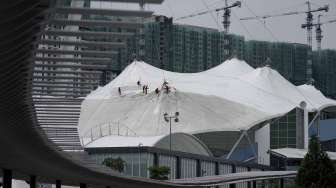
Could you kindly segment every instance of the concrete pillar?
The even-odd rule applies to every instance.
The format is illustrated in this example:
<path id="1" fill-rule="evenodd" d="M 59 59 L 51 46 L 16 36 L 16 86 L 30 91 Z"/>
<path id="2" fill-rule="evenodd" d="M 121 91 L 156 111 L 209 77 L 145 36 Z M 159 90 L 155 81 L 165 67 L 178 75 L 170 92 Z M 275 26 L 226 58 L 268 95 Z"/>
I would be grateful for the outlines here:
<path id="1" fill-rule="evenodd" d="M 7 169 L 4 169 L 3 172 L 3 188 L 12 188 L 12 171 Z"/>
<path id="2" fill-rule="evenodd" d="M 181 177 L 181 169 L 182 171 L 181 166 L 181 157 L 180 156 L 176 156 L 176 179 L 180 179 Z"/>
<path id="3" fill-rule="evenodd" d="M 215 162 L 215 175 L 219 175 L 219 167 L 220 163 L 219 162 Z M 219 186 L 215 186 L 215 188 L 219 188 Z"/>
<path id="4" fill-rule="evenodd" d="M 247 183 L 247 188 L 252 188 L 252 182 L 250 181 L 248 182 Z M 251 167 L 248 167 L 248 171 L 250 172 L 251 171 Z"/>
<path id="5" fill-rule="evenodd" d="M 201 161 L 202 160 L 198 159 L 196 161 L 196 177 L 201 177 L 202 176 Z"/>
<path id="6" fill-rule="evenodd" d="M 56 180 L 56 188 L 61 188 L 61 180 Z"/>
<path id="7" fill-rule="evenodd" d="M 236 173 L 236 165 L 233 164 L 232 167 L 232 172 L 231 170 L 232 173 Z M 232 184 L 231 185 L 230 183 L 229 188 L 236 188 L 236 183 Z"/>
<path id="8" fill-rule="evenodd" d="M 304 149 L 308 149 L 308 145 L 309 141 L 308 143 L 309 134 L 308 129 L 309 131 L 308 123 L 309 125 L 308 113 L 307 106 L 306 102 L 302 101 L 300 104 L 301 109 L 302 107 L 303 113 L 303 124 L 304 128 L 303 126 L 304 134 L 303 138 L 304 140 Z"/>
<path id="9" fill-rule="evenodd" d="M 321 114 L 319 114 L 316 120 L 317 132 L 317 136 L 320 140 L 320 117 L 321 119 L 320 115 Z M 320 113 L 321 113 L 321 112 L 320 111 Z"/>
<path id="10" fill-rule="evenodd" d="M 86 188 L 87 187 L 86 184 L 82 183 L 80 183 L 80 188 Z"/>
<path id="11" fill-rule="evenodd" d="M 36 188 L 36 176 L 30 176 L 30 182 L 29 180 L 30 186 L 30 188 Z"/>
<path id="12" fill-rule="evenodd" d="M 219 169 L 220 163 L 219 162 L 215 162 L 215 175 L 219 175 Z"/>
<path id="13" fill-rule="evenodd" d="M 280 188 L 284 188 L 284 179 L 282 177 L 280 180 Z"/>
<path id="14" fill-rule="evenodd" d="M 253 186 L 251 187 L 256 188 L 257 188 L 257 181 L 253 181 Z"/>
<path id="15" fill-rule="evenodd" d="M 230 188 L 236 188 L 236 183 L 232 183 L 234 184 L 230 184 L 229 187 Z"/>
<path id="16" fill-rule="evenodd" d="M 153 153 L 153 164 L 156 168 L 157 167 L 159 166 L 159 157 L 157 153 Z"/>

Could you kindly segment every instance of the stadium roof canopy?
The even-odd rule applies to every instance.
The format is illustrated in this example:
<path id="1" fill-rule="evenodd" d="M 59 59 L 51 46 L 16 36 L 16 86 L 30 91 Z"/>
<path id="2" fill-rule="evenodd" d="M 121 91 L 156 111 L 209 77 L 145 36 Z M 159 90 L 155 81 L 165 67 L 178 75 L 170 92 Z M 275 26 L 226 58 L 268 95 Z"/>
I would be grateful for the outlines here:
<path id="1" fill-rule="evenodd" d="M 232 131 L 247 130 L 259 123 L 284 115 L 293 109 L 300 106 L 301 102 L 306 101 L 308 111 L 316 111 L 329 106 L 336 106 L 336 101 L 327 98 L 312 86 L 303 86 L 297 87 L 285 79 L 276 71 L 267 66 L 260 68 L 254 69 L 245 62 L 233 58 L 209 70 L 197 73 L 180 73 L 165 71 L 142 62 L 133 62 L 116 78 L 104 87 L 99 88 L 88 95 L 82 104 L 79 125 L 79 133 L 82 138 L 92 136 L 92 129 L 106 125 L 114 125 L 132 131 L 138 136 L 151 136 L 169 134 L 169 124 L 165 122 L 163 116 L 165 112 L 171 113 L 180 112 L 179 123 L 172 122 L 172 128 L 173 132 L 195 133 L 217 131 Z M 165 80 L 171 89 L 167 95 L 163 86 Z M 148 85 L 148 95 L 143 94 L 143 85 Z M 160 90 L 159 94 L 154 93 L 156 88 Z M 139 80 L 142 86 L 136 85 Z M 121 94 L 117 91 L 120 87 Z"/>
<path id="2" fill-rule="evenodd" d="M 306 149 L 288 148 L 280 148 L 278 149 L 274 149 L 270 150 L 271 153 L 277 156 L 288 159 L 303 159 L 307 153 L 309 151 Z M 336 160 L 336 152 L 328 152 L 330 151 L 326 152 L 331 160 Z"/>
<path id="3" fill-rule="evenodd" d="M 130 147 L 153 147 L 167 150 L 170 148 L 169 135 L 164 135 L 162 136 L 149 136 L 145 137 L 137 136 L 139 137 L 121 136 L 109 136 L 103 137 L 92 142 L 86 145 L 85 148 L 97 148 Z M 172 133 L 172 150 L 177 151 L 207 156 L 212 156 L 211 151 L 207 147 L 207 146 L 194 136 L 189 134 L 181 133 Z"/>

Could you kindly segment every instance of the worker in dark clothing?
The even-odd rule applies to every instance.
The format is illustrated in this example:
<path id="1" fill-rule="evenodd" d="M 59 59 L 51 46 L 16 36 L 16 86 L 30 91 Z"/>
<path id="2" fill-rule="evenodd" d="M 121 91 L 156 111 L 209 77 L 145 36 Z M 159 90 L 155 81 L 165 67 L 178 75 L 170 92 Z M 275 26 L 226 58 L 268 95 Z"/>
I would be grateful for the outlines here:
<path id="1" fill-rule="evenodd" d="M 165 79 L 163 83 L 163 88 L 165 89 L 167 94 L 169 93 L 169 88 L 168 83 Z"/>
<path id="2" fill-rule="evenodd" d="M 140 86 L 141 84 L 141 82 L 139 81 L 137 81 L 137 85 Z"/>
<path id="3" fill-rule="evenodd" d="M 169 86 L 167 85 L 165 85 L 166 93 L 168 94 L 170 90 Z"/>
<path id="4" fill-rule="evenodd" d="M 155 90 L 156 95 L 157 94 L 159 94 L 159 89 L 157 87 Z"/>
<path id="5" fill-rule="evenodd" d="M 147 96 L 148 90 L 148 85 L 145 85 L 145 93 Z"/>
<path id="6" fill-rule="evenodd" d="M 142 89 L 143 87 L 143 92 L 145 95 L 145 85 L 143 85 Z"/>
<path id="7" fill-rule="evenodd" d="M 121 89 L 122 88 L 118 87 L 118 92 L 120 96 L 121 94 Z"/>

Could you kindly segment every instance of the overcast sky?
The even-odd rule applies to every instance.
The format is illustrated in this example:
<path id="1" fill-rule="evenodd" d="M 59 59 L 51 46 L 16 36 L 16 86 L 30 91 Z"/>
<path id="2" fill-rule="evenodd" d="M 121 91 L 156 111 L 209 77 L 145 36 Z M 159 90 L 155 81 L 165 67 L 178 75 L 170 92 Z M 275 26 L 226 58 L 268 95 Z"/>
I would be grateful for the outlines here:
<path id="1" fill-rule="evenodd" d="M 238 18 L 254 16 L 254 14 L 259 15 L 274 14 L 283 13 L 291 11 L 306 11 L 307 9 L 306 0 L 242 0 L 242 7 L 232 9 L 232 11 L 230 32 L 235 34 L 242 35 L 248 40 L 284 41 L 289 42 L 306 43 L 306 31 L 300 27 L 305 21 L 306 14 L 304 14 L 266 19 L 264 24 L 262 20 L 240 21 Z M 160 5 L 150 5 L 146 6 L 146 10 L 154 10 L 156 14 L 166 15 L 167 16 L 176 18 L 205 10 L 209 7 L 209 9 L 217 8 L 225 6 L 225 0 L 164 0 L 164 3 Z M 215 11 L 213 14 L 208 14 L 187 19 L 176 21 L 178 23 L 202 26 L 220 29 L 222 30 L 222 11 L 218 15 Z M 336 23 L 333 23 L 322 26 L 323 33 L 324 37 L 322 43 L 322 48 L 329 48 L 336 49 Z M 314 9 L 328 4 L 330 8 L 329 13 L 323 13 L 322 22 L 329 20 L 336 19 L 336 0 L 311 0 L 313 10 Z M 313 46 L 316 47 L 315 30 L 314 28 L 313 37 Z M 135 8 L 131 5 L 127 5 L 127 8 Z M 318 13 L 314 13 L 314 18 L 317 18 Z M 230 4 L 236 0 L 229 0 Z"/>

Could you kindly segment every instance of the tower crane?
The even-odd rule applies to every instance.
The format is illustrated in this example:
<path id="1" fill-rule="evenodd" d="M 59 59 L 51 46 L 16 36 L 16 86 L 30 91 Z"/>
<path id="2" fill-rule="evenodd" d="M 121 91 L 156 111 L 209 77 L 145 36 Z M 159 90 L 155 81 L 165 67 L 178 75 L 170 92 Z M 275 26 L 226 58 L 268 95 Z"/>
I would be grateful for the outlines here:
<path id="1" fill-rule="evenodd" d="M 324 6 L 316 9 L 311 9 L 311 5 L 309 1 L 306 2 L 308 9 L 307 11 L 293 11 L 284 13 L 269 15 L 260 16 L 250 17 L 241 18 L 240 20 L 246 20 L 261 19 L 265 19 L 277 17 L 288 16 L 292 15 L 305 14 L 307 15 L 306 20 L 305 27 L 302 28 L 305 28 L 307 31 L 307 43 L 310 48 L 312 47 L 312 37 L 313 19 L 313 13 L 316 12 L 321 12 L 323 11 L 328 12 L 329 10 L 329 6 L 327 5 Z"/>
<path id="2" fill-rule="evenodd" d="M 320 53 L 322 40 L 323 38 L 321 26 L 324 25 L 332 23 L 336 23 L 336 19 L 325 21 L 327 22 L 321 22 L 320 18 L 321 18 L 322 15 L 320 15 L 319 14 L 317 23 L 312 23 L 312 25 L 311 26 L 316 28 L 315 33 L 316 31 L 316 35 L 317 47 L 318 53 L 319 51 Z M 302 24 L 301 28 L 307 28 L 307 24 Z"/>
<path id="3" fill-rule="evenodd" d="M 241 7 L 241 1 L 237 1 L 230 5 L 229 6 L 227 0 L 225 0 L 225 7 L 218 8 L 216 9 L 212 9 L 205 11 L 200 12 L 188 15 L 177 18 L 175 19 L 177 20 L 181 20 L 185 19 L 202 15 L 207 14 L 213 12 L 218 12 L 223 10 L 223 21 L 222 23 L 224 28 L 224 32 L 227 33 L 229 32 L 230 22 L 231 24 L 230 20 L 231 12 L 231 8 L 237 7 Z"/>

